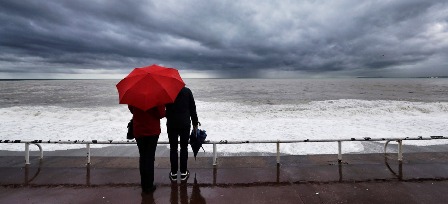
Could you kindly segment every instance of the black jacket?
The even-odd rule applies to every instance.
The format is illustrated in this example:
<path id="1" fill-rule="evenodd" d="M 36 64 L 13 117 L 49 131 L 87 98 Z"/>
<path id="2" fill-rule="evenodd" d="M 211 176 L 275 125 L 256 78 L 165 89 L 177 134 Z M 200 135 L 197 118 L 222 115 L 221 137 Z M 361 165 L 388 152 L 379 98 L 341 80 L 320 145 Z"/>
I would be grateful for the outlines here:
<path id="1" fill-rule="evenodd" d="M 198 123 L 198 119 L 195 102 L 192 92 L 189 88 L 183 87 L 172 104 L 166 104 L 166 108 L 167 128 L 190 128 L 190 121 L 195 127 Z M 191 121 L 189 120 L 191 116 Z"/>

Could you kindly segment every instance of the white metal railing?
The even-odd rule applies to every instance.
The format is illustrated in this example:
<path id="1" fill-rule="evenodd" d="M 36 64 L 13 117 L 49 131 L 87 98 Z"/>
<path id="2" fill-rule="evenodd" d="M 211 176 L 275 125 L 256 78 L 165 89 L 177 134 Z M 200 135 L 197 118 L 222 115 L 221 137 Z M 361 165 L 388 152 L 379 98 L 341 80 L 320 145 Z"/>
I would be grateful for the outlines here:
<path id="1" fill-rule="evenodd" d="M 396 141 L 398 144 L 398 160 L 401 161 L 403 160 L 403 150 L 402 146 L 403 140 L 415 140 L 413 141 L 424 140 L 448 139 L 448 137 L 440 136 L 431 136 L 427 137 L 417 136 L 419 137 L 391 138 L 374 138 L 366 137 L 359 139 L 360 138 L 340 139 L 322 139 L 288 140 L 258 140 L 230 141 L 225 140 L 217 141 L 206 141 L 204 144 L 208 145 L 211 144 L 213 145 L 213 165 L 216 166 L 217 164 L 217 145 L 226 144 L 244 144 L 271 143 L 275 143 L 277 148 L 276 155 L 276 159 L 278 166 L 280 163 L 280 143 L 305 143 L 328 142 L 338 142 L 338 161 L 341 162 L 342 160 L 342 142 L 358 142 L 362 141 L 365 142 L 386 141 L 384 148 L 384 152 L 386 155 L 387 145 L 392 141 Z M 38 146 L 40 151 L 40 159 L 43 159 L 43 150 L 41 144 L 85 144 L 87 151 L 87 164 L 90 164 L 90 144 L 136 144 L 136 140 L 126 140 L 122 141 L 106 140 L 102 141 L 94 140 L 75 140 L 73 141 L 69 140 L 65 141 L 59 140 L 60 141 L 30 140 L 0 140 L 0 143 L 25 143 L 25 163 L 26 165 L 30 164 L 29 159 L 29 145 L 34 144 Z M 158 144 L 169 144 L 169 142 L 158 142 Z"/>

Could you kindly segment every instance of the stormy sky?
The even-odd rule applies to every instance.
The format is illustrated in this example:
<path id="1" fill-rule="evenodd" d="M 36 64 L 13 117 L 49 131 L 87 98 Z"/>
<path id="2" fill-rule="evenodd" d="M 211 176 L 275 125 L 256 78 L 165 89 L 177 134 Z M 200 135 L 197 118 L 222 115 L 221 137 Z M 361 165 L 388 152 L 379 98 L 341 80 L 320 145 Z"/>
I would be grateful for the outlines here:
<path id="1" fill-rule="evenodd" d="M 136 0 L 132 1 L 92 0 L 1 0 L 0 5 L 0 78 L 118 78 L 130 72 L 131 68 L 154 64 L 178 68 L 183 76 L 194 77 L 339 77 L 371 76 L 394 77 L 448 76 L 448 4 L 446 0 L 313 0 L 270 1 L 250 0 L 241 1 L 223 0 L 216 1 Z"/>

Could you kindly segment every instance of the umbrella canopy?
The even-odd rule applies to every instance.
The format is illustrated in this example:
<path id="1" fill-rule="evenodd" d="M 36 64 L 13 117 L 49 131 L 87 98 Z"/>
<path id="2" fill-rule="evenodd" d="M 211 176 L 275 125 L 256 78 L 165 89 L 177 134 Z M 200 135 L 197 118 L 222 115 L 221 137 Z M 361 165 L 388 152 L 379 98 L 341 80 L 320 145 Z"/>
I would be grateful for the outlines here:
<path id="1" fill-rule="evenodd" d="M 207 136 L 206 132 L 205 130 L 197 129 L 196 128 L 196 133 L 194 132 L 195 130 L 193 129 L 190 135 L 190 145 L 192 149 L 195 158 L 196 160 L 196 157 L 200 148 L 201 148 L 203 143 L 204 143 Z"/>
<path id="2" fill-rule="evenodd" d="M 169 103 L 173 103 L 178 94 L 185 84 L 176 69 L 164 67 L 157 65 L 153 65 L 145 67 L 136 68 L 126 77 L 119 82 L 116 86 L 119 94 L 119 104 L 128 104 L 143 110 L 147 110 L 160 105 L 164 105 Z"/>

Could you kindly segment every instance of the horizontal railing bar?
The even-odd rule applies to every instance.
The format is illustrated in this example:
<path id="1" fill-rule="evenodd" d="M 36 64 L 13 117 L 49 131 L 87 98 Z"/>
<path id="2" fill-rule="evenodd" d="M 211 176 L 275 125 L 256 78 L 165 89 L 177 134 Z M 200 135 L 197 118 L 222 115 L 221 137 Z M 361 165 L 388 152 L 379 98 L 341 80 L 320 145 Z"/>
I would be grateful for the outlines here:
<path id="1" fill-rule="evenodd" d="M 334 142 L 357 141 L 383 141 L 408 140 L 427 140 L 448 139 L 448 137 L 440 136 L 431 136 L 429 137 L 416 137 L 394 138 L 371 138 L 367 137 L 363 138 L 338 139 L 316 139 L 294 140 L 253 140 L 231 141 L 225 140 L 215 141 L 206 140 L 203 144 L 233 144 L 256 143 L 296 143 L 319 142 Z M 136 144 L 136 140 L 75 140 L 71 141 L 71 140 L 62 141 L 64 140 L 4 140 L 0 140 L 0 143 L 37 143 L 60 144 Z M 169 144 L 169 141 L 159 141 L 158 144 Z"/>
<path id="2" fill-rule="evenodd" d="M 312 140 L 308 139 L 302 140 L 258 140 L 230 141 L 225 140 L 217 141 L 212 141 L 208 140 L 203 144 L 213 144 L 213 165 L 216 166 L 217 164 L 217 144 L 245 144 L 252 143 L 250 144 L 263 143 L 277 143 L 277 164 L 278 166 L 280 163 L 279 151 L 280 153 L 279 144 L 282 143 L 302 143 L 325 142 L 338 142 L 338 161 L 341 162 L 342 158 L 341 146 L 341 142 L 346 141 L 344 142 L 351 141 L 349 142 L 358 141 L 386 141 L 384 149 L 385 153 L 386 153 L 387 144 L 391 141 L 395 141 L 399 143 L 398 160 L 401 161 L 403 160 L 402 149 L 402 144 L 403 140 L 427 140 L 444 139 L 448 139 L 448 137 L 440 136 L 433 136 L 425 137 L 420 136 L 412 138 L 410 137 L 400 138 L 375 138 L 365 137 L 361 139 L 352 138 L 348 139 L 322 139 Z M 34 144 L 38 146 L 41 153 L 41 160 L 43 157 L 43 152 L 42 147 L 38 144 L 86 144 L 87 152 L 87 164 L 90 164 L 90 144 L 136 144 L 135 140 L 118 141 L 110 140 L 105 141 L 91 140 L 69 140 L 65 141 L 61 140 L 55 141 L 47 140 L 0 140 L 0 143 L 16 143 L 14 144 L 25 143 L 25 164 L 29 166 L 29 145 Z M 158 142 L 158 144 L 169 144 L 168 140 L 163 142 Z"/>
<path id="3" fill-rule="evenodd" d="M 352 138 L 350 139 L 318 139 L 312 140 L 314 139 L 298 140 L 255 140 L 247 141 L 249 140 L 243 141 L 208 141 L 204 143 L 208 144 L 206 143 L 214 144 L 212 143 L 223 144 L 233 144 L 252 143 L 296 143 L 317 142 L 337 142 L 342 141 L 340 142 L 347 141 L 383 141 L 392 140 L 390 141 L 399 140 L 434 140 L 436 139 L 428 138 L 378 138 L 360 139 Z M 442 138 L 437 138 L 440 139 L 448 139 L 448 137 L 444 137 Z"/>

